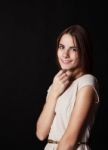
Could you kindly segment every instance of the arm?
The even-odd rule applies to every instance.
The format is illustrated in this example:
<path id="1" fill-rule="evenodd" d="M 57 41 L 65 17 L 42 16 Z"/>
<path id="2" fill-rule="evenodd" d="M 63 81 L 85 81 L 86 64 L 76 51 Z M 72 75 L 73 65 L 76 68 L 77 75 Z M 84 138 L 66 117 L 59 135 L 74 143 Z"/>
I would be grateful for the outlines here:
<path id="1" fill-rule="evenodd" d="M 51 94 L 50 93 L 47 97 L 47 99 L 43 109 L 37 122 L 36 126 L 37 130 L 36 128 L 36 133 L 37 137 L 41 140 L 44 140 L 47 136 L 49 132 L 51 125 L 55 115 L 55 111 L 54 113 L 57 98 Z"/>
<path id="2" fill-rule="evenodd" d="M 61 95 L 66 88 L 69 83 L 68 77 L 69 78 L 66 74 L 66 73 L 61 70 L 62 71 L 59 71 L 57 75 L 54 78 L 53 83 L 49 92 L 47 96 L 47 99 L 43 109 L 38 120 L 36 124 L 36 133 L 37 137 L 41 140 L 43 140 L 47 137 L 51 127 L 51 125 L 53 121 L 55 114 L 55 108 L 58 97 Z"/>
<path id="3" fill-rule="evenodd" d="M 80 136 L 81 131 L 84 126 L 86 122 L 86 120 L 90 111 L 91 108 L 95 102 L 95 94 L 94 89 L 90 86 L 86 86 L 82 88 L 81 88 L 78 93 L 77 96 L 76 102 L 73 110 L 71 114 L 71 117 L 67 128 L 62 138 L 61 139 L 59 144 L 57 150 L 75 150 L 76 148 L 76 143 L 77 143 Z"/>

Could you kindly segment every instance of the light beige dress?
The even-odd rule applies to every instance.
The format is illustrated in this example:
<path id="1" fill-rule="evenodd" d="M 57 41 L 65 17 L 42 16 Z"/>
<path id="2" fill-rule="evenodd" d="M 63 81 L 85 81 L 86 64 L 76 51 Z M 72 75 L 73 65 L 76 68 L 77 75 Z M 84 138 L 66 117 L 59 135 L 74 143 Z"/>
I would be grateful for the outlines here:
<path id="1" fill-rule="evenodd" d="M 80 142 L 87 142 L 90 135 L 90 131 L 92 127 L 94 121 L 97 108 L 99 102 L 98 89 L 98 83 L 97 78 L 90 74 L 86 74 L 82 76 L 73 81 L 69 88 L 59 97 L 56 104 L 55 111 L 56 114 L 53 121 L 48 138 L 49 139 L 51 139 L 55 141 L 60 141 L 60 140 L 64 133 L 66 129 L 72 112 L 75 102 L 77 93 L 82 87 L 90 85 L 91 86 L 92 86 L 97 96 L 95 104 L 88 118 L 88 120 L 83 132 L 82 136 L 81 134 Z M 57 146 L 57 144 L 47 143 L 44 150 L 56 150 Z M 78 150 L 90 150 L 90 147 L 86 144 L 80 144 L 77 149 Z M 50 88 L 48 89 L 48 93 L 51 87 L 50 85 Z"/>

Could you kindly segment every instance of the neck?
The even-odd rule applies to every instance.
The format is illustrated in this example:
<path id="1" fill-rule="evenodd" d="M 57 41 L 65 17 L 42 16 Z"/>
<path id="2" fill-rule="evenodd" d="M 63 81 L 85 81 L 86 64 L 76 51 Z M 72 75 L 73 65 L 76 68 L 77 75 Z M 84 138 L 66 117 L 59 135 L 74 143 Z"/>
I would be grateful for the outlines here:
<path id="1" fill-rule="evenodd" d="M 70 69 L 72 80 L 74 80 L 80 77 L 85 74 L 87 73 L 83 70 L 78 68 L 79 69 L 71 70 Z"/>

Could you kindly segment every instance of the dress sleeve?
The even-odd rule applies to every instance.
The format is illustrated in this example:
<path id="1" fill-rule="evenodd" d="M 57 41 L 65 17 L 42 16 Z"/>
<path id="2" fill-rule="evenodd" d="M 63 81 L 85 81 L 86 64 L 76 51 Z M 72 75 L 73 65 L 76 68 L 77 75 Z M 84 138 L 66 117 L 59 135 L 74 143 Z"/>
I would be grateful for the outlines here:
<path id="1" fill-rule="evenodd" d="M 99 86 L 97 78 L 92 75 L 87 75 L 83 77 L 79 80 L 78 86 L 78 90 L 79 90 L 83 87 L 88 86 L 92 86 L 96 94 L 97 99 L 96 97 L 96 103 L 99 103 Z"/>

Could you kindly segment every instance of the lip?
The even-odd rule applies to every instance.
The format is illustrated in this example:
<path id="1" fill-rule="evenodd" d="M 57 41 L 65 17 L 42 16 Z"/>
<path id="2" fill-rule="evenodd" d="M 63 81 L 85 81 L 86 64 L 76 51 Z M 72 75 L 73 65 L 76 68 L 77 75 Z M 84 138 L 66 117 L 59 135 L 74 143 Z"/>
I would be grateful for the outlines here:
<path id="1" fill-rule="evenodd" d="M 73 61 L 69 60 L 65 60 L 61 59 L 61 62 L 64 64 L 68 64 Z"/>

